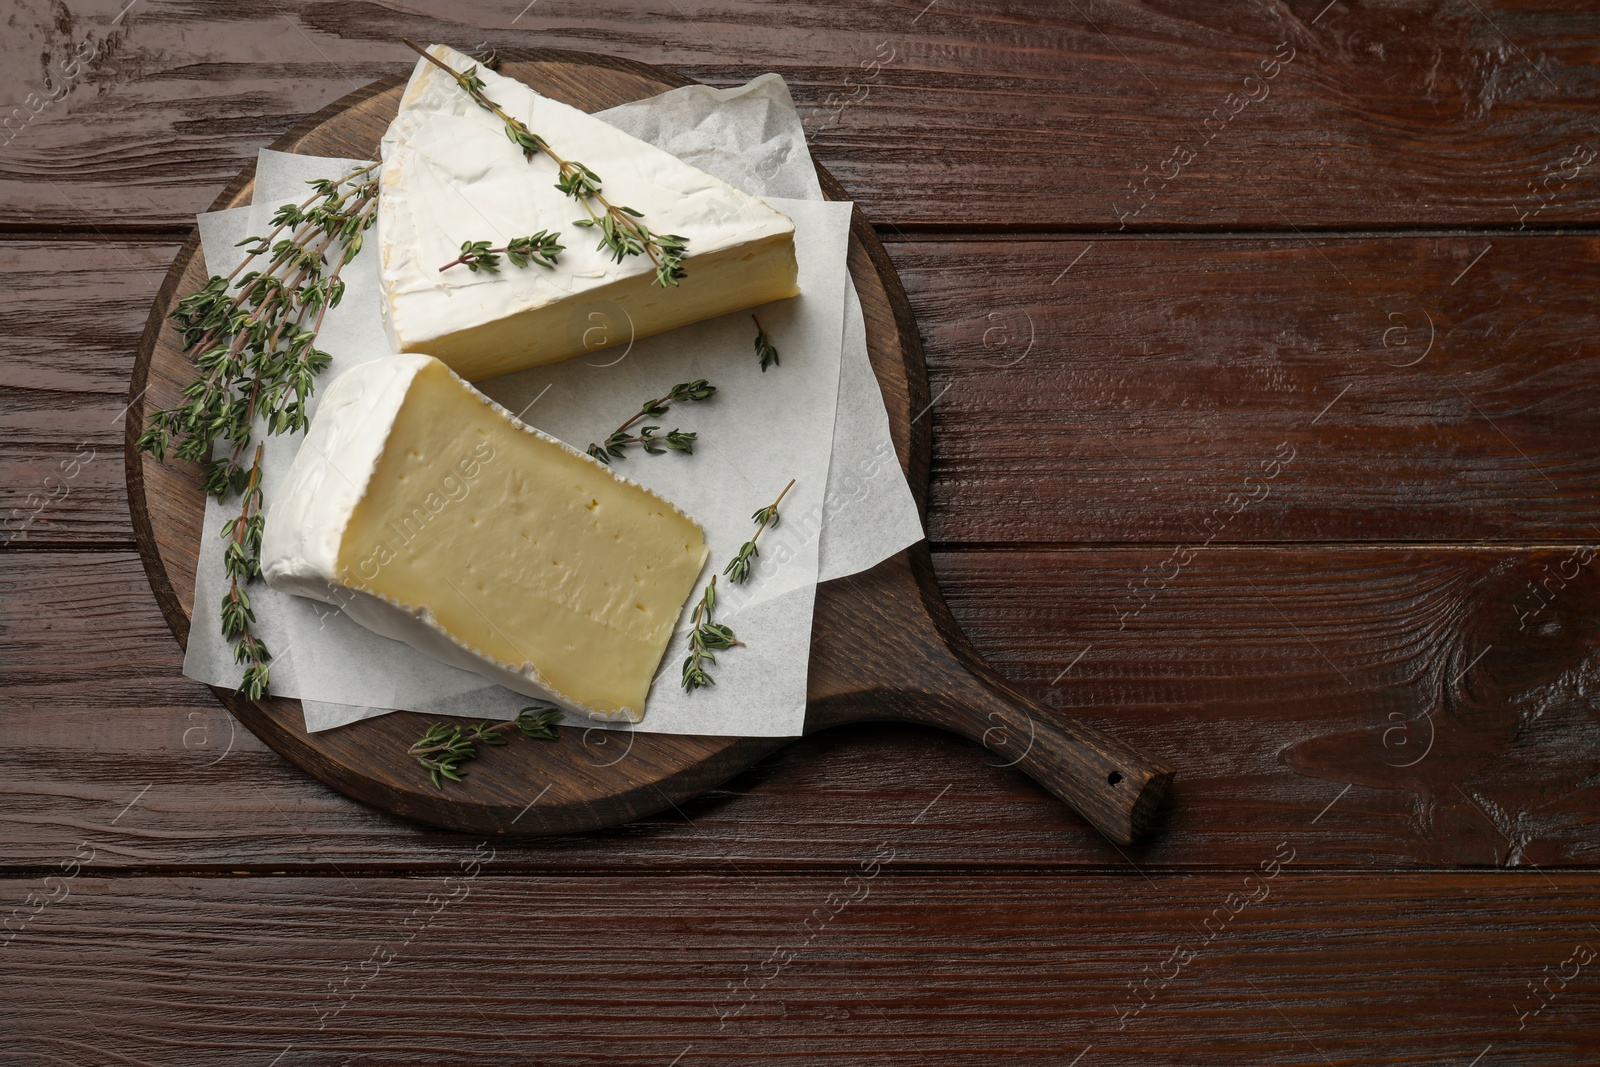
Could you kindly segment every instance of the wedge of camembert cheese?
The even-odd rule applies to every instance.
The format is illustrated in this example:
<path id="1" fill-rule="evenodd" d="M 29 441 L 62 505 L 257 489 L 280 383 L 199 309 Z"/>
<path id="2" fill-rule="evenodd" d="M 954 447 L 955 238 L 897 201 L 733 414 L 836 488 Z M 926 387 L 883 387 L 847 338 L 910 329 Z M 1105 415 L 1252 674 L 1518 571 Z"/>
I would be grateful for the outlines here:
<path id="1" fill-rule="evenodd" d="M 471 382 L 569 357 L 798 294 L 793 220 L 763 202 L 664 151 L 484 67 L 452 49 L 436 44 L 428 52 L 458 72 L 476 68 L 487 96 L 563 156 L 598 174 L 602 193 L 614 205 L 635 209 L 652 232 L 687 238 L 686 275 L 677 286 L 660 287 L 649 255 L 631 255 L 618 262 L 598 247 L 599 230 L 572 225 L 588 217 L 582 204 L 557 190 L 558 166 L 549 156 L 537 152 L 530 160 L 507 136 L 502 120 L 480 107 L 446 72 L 420 57 L 383 143 L 377 230 L 385 321 L 396 351 L 431 353 Z M 440 267 L 456 259 L 466 241 L 487 241 L 495 248 L 544 230 L 553 231 L 564 247 L 554 266 L 514 267 L 502 257 L 498 272 Z"/>
<path id="2" fill-rule="evenodd" d="M 528 427 L 429 355 L 411 354 L 378 359 L 345 372 L 326 389 L 309 432 L 266 518 L 261 554 L 264 578 L 276 589 L 338 605 L 353 621 L 446 663 L 475 672 L 519 693 L 545 698 L 598 719 L 639 722 L 644 713 L 647 691 L 708 553 L 701 528 L 672 504 L 559 441 Z"/>

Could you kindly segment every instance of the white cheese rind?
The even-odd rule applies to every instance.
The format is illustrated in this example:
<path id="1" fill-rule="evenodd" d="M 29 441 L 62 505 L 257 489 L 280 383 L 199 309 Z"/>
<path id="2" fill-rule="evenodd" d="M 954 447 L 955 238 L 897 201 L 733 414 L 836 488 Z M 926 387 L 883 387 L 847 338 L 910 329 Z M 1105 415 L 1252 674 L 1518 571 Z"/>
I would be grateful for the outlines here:
<path id="1" fill-rule="evenodd" d="M 415 382 L 419 373 L 438 364 L 431 357 L 418 354 L 381 359 L 351 369 L 327 387 L 309 433 L 267 515 L 261 552 L 263 576 L 273 588 L 340 606 L 353 621 L 385 637 L 398 640 L 446 664 L 474 672 L 512 690 L 598 719 L 637 722 L 644 716 L 643 696 L 660 655 L 647 665 L 639 699 L 624 706 L 598 707 L 599 703 L 553 685 L 534 663 L 511 664 L 467 643 L 444 627 L 427 604 L 405 604 L 360 587 L 350 573 L 346 533 L 354 531 L 359 507 L 386 486 L 381 474 L 385 449 L 413 446 L 416 441 L 396 441 L 392 434 L 414 384 L 419 390 L 444 379 L 455 389 L 467 391 L 512 434 L 528 434 L 574 458 L 594 474 L 621 485 L 661 514 L 670 511 L 681 525 L 698 530 L 678 508 L 568 446 L 528 426 L 453 375 L 430 371 L 429 382 Z M 706 554 L 702 537 L 698 556 L 692 556 L 693 573 L 698 573 Z M 683 602 L 681 597 L 666 607 L 674 620 Z"/>
<path id="2" fill-rule="evenodd" d="M 545 139 L 555 151 L 599 173 L 607 198 L 643 213 L 643 221 L 654 230 L 688 238 L 687 276 L 678 287 L 657 287 L 648 256 L 629 256 L 619 263 L 598 247 L 597 231 L 572 225 L 585 214 L 581 204 L 556 190 L 557 165 L 543 154 L 527 161 L 494 115 L 479 107 L 443 70 L 419 58 L 395 119 L 383 138 L 377 234 L 386 328 L 396 351 L 427 351 L 471 381 L 548 362 L 797 294 L 792 219 L 721 180 L 568 105 L 543 97 L 525 85 L 478 66 L 488 97 Z M 556 231 L 565 247 L 555 268 L 501 266 L 499 273 L 437 268 L 457 257 L 464 240 L 489 240 L 495 245 L 545 229 Z M 459 71 L 475 65 L 471 59 L 442 45 L 429 52 Z M 511 329 L 494 326 L 515 319 Z"/>
<path id="3" fill-rule="evenodd" d="M 283 484 L 269 505 L 260 554 L 263 576 L 272 588 L 336 605 L 344 603 L 344 594 L 336 584 L 337 562 L 341 538 L 379 460 L 394 419 L 415 376 L 431 357 L 423 355 L 403 355 L 364 363 L 344 373 L 324 388 L 317 412 Z"/>

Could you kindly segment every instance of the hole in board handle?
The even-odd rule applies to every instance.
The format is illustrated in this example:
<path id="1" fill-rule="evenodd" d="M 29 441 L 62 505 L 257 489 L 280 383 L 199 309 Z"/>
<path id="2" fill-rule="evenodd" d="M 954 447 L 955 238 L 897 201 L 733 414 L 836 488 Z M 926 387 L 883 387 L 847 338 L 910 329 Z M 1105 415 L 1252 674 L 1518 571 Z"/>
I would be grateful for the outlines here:
<path id="1" fill-rule="evenodd" d="M 1112 786 L 1118 785 L 1123 779 L 1122 772 L 1114 770 L 1108 774 L 1107 779 L 1108 784 Z"/>

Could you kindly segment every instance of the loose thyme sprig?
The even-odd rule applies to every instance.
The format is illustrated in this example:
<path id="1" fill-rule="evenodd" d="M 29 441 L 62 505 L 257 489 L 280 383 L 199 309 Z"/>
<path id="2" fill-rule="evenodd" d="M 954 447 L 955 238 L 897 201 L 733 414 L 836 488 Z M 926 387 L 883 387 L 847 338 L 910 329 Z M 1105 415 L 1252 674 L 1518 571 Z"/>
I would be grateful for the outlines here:
<path id="1" fill-rule="evenodd" d="M 758 527 L 751 539 L 743 544 L 723 572 L 735 584 L 742 584 L 747 580 L 752 568 L 752 560 L 759 555 L 756 541 L 764 530 L 778 525 L 780 517 L 778 508 L 784 498 L 795 483 L 792 478 L 773 503 L 757 510 L 751 517 Z"/>
<path id="2" fill-rule="evenodd" d="M 261 503 L 261 463 L 264 443 L 258 443 L 243 495 L 240 514 L 224 525 L 221 535 L 229 540 L 224 553 L 224 568 L 230 586 L 221 603 L 221 631 L 225 639 L 234 642 L 234 662 L 246 665 L 240 687 L 249 699 L 258 699 L 267 692 L 271 654 L 250 628 L 255 618 L 248 595 L 244 587 L 261 575 L 259 553 L 264 525 Z"/>
<path id="3" fill-rule="evenodd" d="M 521 709 L 516 719 L 499 723 L 483 722 L 473 726 L 435 722 L 408 750 L 429 773 L 435 787 L 443 789 L 443 780 L 462 781 L 461 764 L 478 756 L 476 745 L 499 746 L 506 744 L 505 732 L 515 729 L 526 739 L 555 739 L 554 724 L 562 714 L 555 705 L 542 703 Z"/>
<path id="4" fill-rule="evenodd" d="M 316 376 L 328 367 L 332 357 L 314 345 L 327 310 L 338 305 L 346 288 L 340 273 L 362 248 L 363 235 L 376 217 L 377 185 L 374 162 L 338 178 L 312 180 L 313 194 L 298 205 L 284 205 L 272 217 L 274 228 L 264 237 L 248 237 L 245 259 L 228 276 L 212 276 L 200 290 L 180 300 L 171 315 L 181 335 L 185 354 L 201 373 L 182 390 L 184 404 L 151 412 L 135 447 L 161 461 L 168 455 L 202 464 L 202 490 L 222 503 L 242 493 L 240 513 L 225 526 L 224 568 L 230 584 L 221 606 L 220 631 L 234 646 L 235 662 L 246 665 L 240 689 L 256 700 L 268 692 L 270 653 L 250 629 L 255 619 L 245 587 L 260 576 L 259 553 L 263 527 L 262 446 L 258 441 L 249 467 L 242 461 L 252 441 L 254 420 L 260 415 L 269 435 L 304 430 L 310 421 L 307 408 Z"/>
<path id="5" fill-rule="evenodd" d="M 763 373 L 771 366 L 780 364 L 779 352 L 770 342 L 766 333 L 756 317 L 752 314 L 752 321 L 756 324 L 757 334 L 754 340 L 754 349 L 757 356 Z"/>
<path id="6" fill-rule="evenodd" d="M 687 692 L 716 683 L 705 667 L 716 662 L 715 652 L 742 644 L 728 626 L 714 622 L 717 576 L 713 575 L 696 607 L 689 639 L 689 652 L 682 667 L 682 685 Z M 779 520 L 779 505 L 795 483 L 792 478 L 773 503 L 757 510 L 751 518 L 759 525 L 751 539 L 744 544 L 722 573 L 734 583 L 741 583 L 747 580 L 751 567 L 751 559 L 757 555 L 756 540 L 766 528 L 776 526 Z"/>
<path id="7" fill-rule="evenodd" d="M 458 265 L 466 265 L 471 272 L 485 271 L 491 273 L 499 273 L 499 257 L 503 253 L 515 267 L 524 268 L 533 263 L 546 267 L 554 267 L 560 252 L 565 251 L 555 234 L 547 230 L 542 230 L 534 235 L 512 239 L 503 247 L 491 248 L 489 241 L 467 241 L 461 244 L 461 256 L 439 268 L 440 273 Z"/>
<path id="8" fill-rule="evenodd" d="M 713 616 L 716 600 L 716 576 L 712 575 L 693 616 L 694 625 L 689 638 L 690 651 L 683 664 L 682 687 L 689 692 L 701 687 L 716 684 L 703 665 L 716 662 L 715 652 L 741 644 L 728 626 L 713 622 Z"/>
<path id="9" fill-rule="evenodd" d="M 673 386 L 668 394 L 645 402 L 638 411 L 608 436 L 603 445 L 591 443 L 586 450 L 589 455 L 604 463 L 609 463 L 612 458 L 623 458 L 627 445 L 638 444 L 649 454 L 661 454 L 670 449 L 691 454 L 698 434 L 673 429 L 664 436 L 658 435 L 659 425 L 643 426 L 636 436 L 628 434 L 629 429 L 644 418 L 658 417 L 666 413 L 673 402 L 699 402 L 714 396 L 717 390 L 703 378 Z"/>
<path id="10" fill-rule="evenodd" d="M 618 264 L 631 255 L 647 255 L 655 267 L 655 278 L 660 287 L 675 286 L 685 275 L 683 259 L 687 251 L 687 239 L 678 235 L 653 233 L 642 220 L 642 213 L 626 206 L 612 205 L 601 192 L 602 179 L 585 165 L 558 155 L 544 139 L 507 113 L 484 93 L 486 83 L 478 77 L 476 65 L 460 73 L 410 40 L 402 38 L 405 44 L 449 75 L 480 106 L 502 120 L 508 138 L 520 148 L 528 161 L 541 152 L 557 164 L 559 177 L 556 188 L 582 205 L 588 218 L 575 220 L 577 226 L 598 228 L 602 232 L 598 248 L 609 251 Z"/>

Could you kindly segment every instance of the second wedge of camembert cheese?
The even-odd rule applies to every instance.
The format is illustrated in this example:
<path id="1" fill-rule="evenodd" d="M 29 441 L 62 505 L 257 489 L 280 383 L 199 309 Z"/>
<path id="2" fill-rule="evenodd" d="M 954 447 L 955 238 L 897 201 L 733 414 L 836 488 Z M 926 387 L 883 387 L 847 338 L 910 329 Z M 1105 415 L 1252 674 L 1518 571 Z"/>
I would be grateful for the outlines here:
<path id="1" fill-rule="evenodd" d="M 640 721 L 650 684 L 708 553 L 700 526 L 670 503 L 572 448 L 521 423 L 430 356 L 413 354 L 380 359 L 352 368 L 327 387 L 307 436 L 266 518 L 261 555 L 263 576 L 273 588 L 335 604 L 357 623 L 455 667 L 470 670 L 522 694 L 544 698 L 601 720 Z"/>
<path id="2" fill-rule="evenodd" d="M 382 143 L 377 235 L 386 326 L 397 351 L 431 353 L 471 382 L 554 361 L 798 294 L 793 221 L 760 200 L 573 107 L 551 99 L 442 45 L 428 52 L 457 72 L 475 68 L 487 96 L 561 155 L 596 172 L 608 202 L 636 210 L 652 232 L 687 238 L 686 276 L 675 286 L 659 286 L 649 255 L 629 255 L 619 262 L 598 246 L 599 230 L 573 225 L 587 216 L 584 205 L 556 189 L 558 164 L 540 152 L 530 159 L 507 137 L 503 121 L 479 106 L 449 74 L 420 58 Z M 439 268 L 460 256 L 463 241 L 487 241 L 495 248 L 548 229 L 564 247 L 554 266 L 515 267 L 502 258 L 497 272 Z"/>

